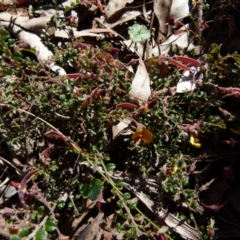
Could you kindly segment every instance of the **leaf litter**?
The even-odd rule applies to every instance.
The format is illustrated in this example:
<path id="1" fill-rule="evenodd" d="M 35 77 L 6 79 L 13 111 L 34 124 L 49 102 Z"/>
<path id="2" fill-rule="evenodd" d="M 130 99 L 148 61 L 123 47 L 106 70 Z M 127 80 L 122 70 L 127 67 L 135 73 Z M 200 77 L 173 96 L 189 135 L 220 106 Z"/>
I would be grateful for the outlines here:
<path id="1" fill-rule="evenodd" d="M 238 115 L 235 111 L 233 98 L 239 98 L 238 89 L 207 80 L 216 77 L 216 68 L 219 73 L 229 71 L 230 61 L 238 61 L 238 55 L 222 57 L 218 48 L 213 44 L 211 53 L 202 61 L 198 60 L 203 49 L 200 39 L 200 34 L 212 26 L 202 20 L 202 2 L 190 7 L 185 0 L 177 1 L 159 0 L 140 3 L 133 0 L 119 1 L 111 0 L 105 1 L 64 1 L 60 7 L 34 5 L 34 10 L 27 1 L 15 2 L 16 11 L 9 11 L 8 2 L 1 3 L 3 7 L 0 15 L 2 52 L 1 67 L 6 66 L 11 73 L 8 81 L 1 81 L 1 110 L 3 115 L 0 128 L 3 139 L 1 153 L 14 167 L 1 161 L 3 173 L 1 177 L 1 203 L 8 207 L 1 209 L 1 215 L 12 215 L 14 204 L 23 218 L 12 218 L 17 222 L 15 234 L 11 230 L 11 225 L 2 219 L 0 235 L 8 238 L 15 235 L 21 236 L 21 223 L 29 216 L 38 224 L 30 223 L 32 232 L 27 238 L 47 236 L 51 239 L 100 239 L 114 237 L 118 239 L 136 239 L 150 230 L 149 239 L 172 239 L 168 233 L 173 231 L 184 239 L 201 239 L 203 233 L 196 228 L 197 221 L 183 221 L 176 216 L 183 212 L 179 206 L 184 207 L 188 213 L 200 214 L 209 219 L 208 211 L 217 212 L 215 219 L 224 219 L 222 212 L 229 212 L 229 203 L 238 211 L 236 190 L 232 185 L 239 181 L 233 168 L 236 164 L 238 141 Z M 25 47 L 14 48 L 3 42 L 9 38 L 9 33 L 18 41 L 31 48 L 32 60 L 25 65 L 21 60 L 26 54 Z M 215 150 L 223 143 L 235 151 L 227 168 Z M 191 11 L 198 14 L 194 29 L 181 21 L 190 15 Z M 201 182 L 199 189 L 184 189 L 189 179 Z M 167 205 L 161 205 L 161 199 L 165 198 L 178 209 L 172 212 Z M 53 221 L 49 225 L 58 227 L 52 231 L 47 231 L 49 220 L 46 211 L 51 213 Z M 144 213 L 147 209 L 160 220 L 149 219 Z M 229 18 L 232 30 L 229 34 L 236 33 L 238 26 Z M 34 88 L 36 83 L 41 84 L 41 92 L 38 98 Z M 155 157 L 164 171 L 154 169 Z M 46 103 L 46 108 L 37 107 L 42 98 Z M 224 116 L 224 120 L 215 115 L 213 107 Z M 105 168 L 102 158 L 115 162 L 105 165 L 111 168 Z M 26 82 L 30 85 L 28 94 L 23 92 Z M 142 209 L 135 208 L 139 200 L 143 203 Z M 30 137 L 20 131 L 21 127 L 27 132 L 31 132 Z M 133 216 L 132 209 L 136 210 L 142 216 Z M 201 100 L 205 93 L 209 94 L 206 101 Z M 17 191 L 20 204 L 13 197 Z M 66 193 L 66 200 L 62 200 L 61 193 Z M 74 94 L 68 93 L 74 84 Z M 162 225 L 167 226 L 166 231 L 161 232 Z M 110 53 L 103 52 L 104 44 Z M 117 189 L 115 181 L 123 185 Z M 222 235 L 214 227 L 216 236 Z M 76 15 L 72 10 L 69 17 L 65 13 L 74 9 Z M 171 145 L 180 147 L 171 151 Z M 218 164 L 205 164 L 219 160 Z M 112 196 L 107 186 L 112 186 Z M 41 11 L 40 16 L 31 15 L 31 11 L 37 15 Z M 132 66 L 131 71 L 127 66 L 127 62 Z M 22 12 L 28 12 L 23 19 Z M 77 212 L 82 212 L 81 216 L 77 217 Z M 217 99 L 214 103 L 211 94 Z M 4 76 L 10 73 L 6 72 L 0 74 Z M 206 230 L 211 228 L 205 223 Z M 114 44 L 122 46 L 120 50 Z M 38 68 L 33 66 L 38 61 Z M 220 220 L 215 225 L 222 225 Z M 11 194 L 10 187 L 15 189 Z M 11 120 L 11 128 L 7 125 Z M 12 182 L 8 186 L 10 176 Z M 40 39 L 39 32 L 44 36 Z M 64 49 L 67 45 L 71 50 Z M 181 114 L 175 114 L 179 110 Z"/>

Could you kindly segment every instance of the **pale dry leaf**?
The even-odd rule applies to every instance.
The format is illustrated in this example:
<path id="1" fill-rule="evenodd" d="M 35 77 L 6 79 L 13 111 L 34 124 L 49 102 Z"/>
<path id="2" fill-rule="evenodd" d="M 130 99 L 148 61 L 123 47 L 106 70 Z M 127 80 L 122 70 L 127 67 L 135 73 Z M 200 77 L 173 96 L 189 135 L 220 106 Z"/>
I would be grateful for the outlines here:
<path id="1" fill-rule="evenodd" d="M 196 54 L 199 52 L 199 46 L 196 46 L 191 43 L 189 45 L 189 24 L 187 24 L 185 25 L 179 29 L 180 31 L 183 30 L 183 31 L 181 34 L 177 35 L 172 34 L 164 43 L 160 45 L 161 53 L 162 54 L 168 54 L 171 50 L 172 49 L 183 49 L 187 48 L 188 51 L 190 51 L 194 50 Z M 153 50 L 154 56 L 159 56 L 158 50 L 156 46 Z M 157 54 L 158 54 L 158 55 L 154 55 Z"/>
<path id="2" fill-rule="evenodd" d="M 164 219 L 165 224 L 179 234 L 180 234 L 183 239 L 199 240 L 202 239 L 201 233 L 186 223 L 182 223 L 182 221 L 173 215 L 169 213 L 167 213 L 164 209 L 160 208 L 158 213 L 157 213 L 161 219 Z M 149 196 L 133 187 L 131 184 L 124 182 L 124 186 L 138 197 L 143 204 L 148 207 L 150 211 L 154 212 L 154 203 L 150 198 Z"/>
<path id="3" fill-rule="evenodd" d="M 179 19 L 185 17 L 189 14 L 189 0 L 172 0 L 172 3 L 170 13 L 170 17 L 175 19 Z"/>
<path id="4" fill-rule="evenodd" d="M 203 75 L 201 71 L 200 72 L 200 67 L 191 66 L 193 67 L 189 68 L 192 70 L 190 71 L 184 71 L 184 72 L 177 85 L 176 92 L 179 93 L 191 92 L 195 90 L 196 86 L 196 81 L 203 81 Z"/>
<path id="5" fill-rule="evenodd" d="M 80 240 L 95 240 L 101 230 L 100 227 L 100 223 L 101 223 L 104 216 L 104 214 L 103 212 L 99 212 L 95 219 L 93 221 L 89 227 L 89 224 L 86 228 L 79 232 L 77 231 L 75 235 L 76 238 Z"/>
<path id="6" fill-rule="evenodd" d="M 132 10 L 134 11 L 126 11 L 116 22 L 112 23 L 105 23 L 105 27 L 109 28 L 113 28 L 116 27 L 116 26 L 128 21 L 133 19 L 141 15 L 142 13 L 140 11 L 136 11 Z"/>
<path id="7" fill-rule="evenodd" d="M 4 194 L 5 199 L 8 199 L 17 193 L 17 191 L 15 187 L 11 185 L 10 185 L 5 189 Z"/>
<path id="8" fill-rule="evenodd" d="M 167 24 L 169 19 L 170 18 L 177 19 L 185 17 L 189 14 L 189 1 L 187 0 L 154 0 L 154 12 L 158 20 L 159 25 L 157 41 L 161 41 L 165 40 L 165 36 L 170 34 L 171 28 L 168 28 Z"/>
<path id="9" fill-rule="evenodd" d="M 83 209 L 83 213 L 77 218 L 76 217 L 72 223 L 72 228 L 75 230 L 79 224 L 83 221 L 84 218 L 89 212 L 96 204 L 96 201 L 93 201 L 89 199 L 88 198 Z"/>
<path id="10" fill-rule="evenodd" d="M 167 29 L 168 29 L 166 24 L 170 16 L 170 12 L 172 3 L 172 0 L 154 0 L 154 7 L 153 7 L 156 18 L 157 16 L 159 26 L 158 29 L 157 43 L 158 42 L 166 41 L 165 40 L 165 38 L 167 34 Z"/>
<path id="11" fill-rule="evenodd" d="M 196 46 L 191 43 L 189 45 L 189 39 L 188 41 L 189 35 L 189 25 L 187 24 L 182 27 L 178 30 L 183 30 L 182 34 L 176 35 L 173 34 L 167 39 L 168 40 L 158 46 L 154 41 L 152 45 L 156 47 L 151 49 L 152 55 L 148 58 L 155 57 L 160 55 L 169 55 L 171 51 L 177 48 L 178 49 L 183 49 L 187 48 L 188 52 L 194 50 L 197 55 L 199 52 L 199 46 Z M 144 42 L 138 42 L 133 45 L 131 40 L 126 40 L 122 42 L 133 52 L 135 52 L 141 57 L 143 57 L 144 47 Z M 159 47 L 160 45 L 160 50 L 159 52 Z"/>
<path id="12" fill-rule="evenodd" d="M 105 9 L 105 15 L 107 19 L 111 17 L 114 13 L 125 7 L 125 6 L 127 3 L 131 3 L 135 0 L 120 0 L 122 1 L 116 0 L 109 0 L 109 1 Z"/>
<path id="13" fill-rule="evenodd" d="M 114 140 L 117 136 L 122 135 L 129 135 L 133 134 L 133 132 L 129 127 L 129 126 L 132 121 L 130 118 L 126 118 L 122 120 L 118 123 L 119 124 L 113 126 L 112 128 L 113 138 Z"/>
<path id="14" fill-rule="evenodd" d="M 151 0 L 150 2 L 141 4 L 140 5 L 132 6 L 127 6 L 122 8 L 117 11 L 116 11 L 108 18 L 104 19 L 106 25 L 106 21 L 115 25 L 115 26 L 119 24 L 120 23 L 116 24 L 116 22 L 122 21 L 126 19 L 127 19 L 127 17 L 131 18 L 133 16 L 126 16 L 132 12 L 138 12 L 141 14 L 145 13 L 145 17 L 152 12 L 153 4 Z M 122 16 L 125 15 L 125 17 Z"/>
<path id="15" fill-rule="evenodd" d="M 148 101 L 149 98 L 151 94 L 150 83 L 150 78 L 145 65 L 142 59 L 140 57 L 139 61 L 139 65 L 138 66 L 137 71 L 132 82 L 131 89 L 129 93 L 132 96 L 136 98 L 140 101 L 140 104 L 143 101 Z"/>

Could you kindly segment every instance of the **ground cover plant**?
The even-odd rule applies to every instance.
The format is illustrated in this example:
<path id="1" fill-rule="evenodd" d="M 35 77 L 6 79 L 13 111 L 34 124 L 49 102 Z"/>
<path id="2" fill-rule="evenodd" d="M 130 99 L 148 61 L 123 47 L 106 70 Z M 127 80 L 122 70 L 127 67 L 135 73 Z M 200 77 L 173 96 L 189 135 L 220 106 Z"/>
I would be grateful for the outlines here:
<path id="1" fill-rule="evenodd" d="M 175 1 L 158 0 L 154 1 L 59 1 L 0 1 L 0 112 L 0 166 L 1 170 L 0 187 L 0 239 L 63 239 L 76 239 L 80 240 L 101 239 L 238 239 L 240 234 L 239 185 L 239 160 L 240 130 L 239 119 L 240 89 L 239 20 L 240 4 L 236 1 Z"/>

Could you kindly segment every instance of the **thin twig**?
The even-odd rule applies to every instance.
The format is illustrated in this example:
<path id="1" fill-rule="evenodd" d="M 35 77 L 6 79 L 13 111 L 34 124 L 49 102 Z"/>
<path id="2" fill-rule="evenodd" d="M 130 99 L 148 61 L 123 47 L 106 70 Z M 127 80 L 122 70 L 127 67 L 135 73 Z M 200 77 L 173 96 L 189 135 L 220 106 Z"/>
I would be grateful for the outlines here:
<path id="1" fill-rule="evenodd" d="M 138 226 L 135 221 L 132 215 L 130 210 L 126 204 L 124 199 L 119 192 L 116 191 L 116 193 L 119 199 L 122 201 L 123 205 L 131 220 L 136 229 L 137 233 L 137 236 L 140 236 L 144 234 L 138 227 Z M 112 182 L 113 185 L 114 183 L 112 180 L 110 175 L 109 175 L 104 163 L 103 162 L 102 160 L 101 163 L 103 167 L 103 169 L 108 177 L 109 181 Z"/>
<path id="2" fill-rule="evenodd" d="M 30 112 L 26 111 L 22 109 L 18 108 L 18 111 L 23 112 L 30 115 L 43 122 L 50 127 L 59 133 L 62 134 L 59 130 L 49 123 L 47 122 L 43 119 Z"/>

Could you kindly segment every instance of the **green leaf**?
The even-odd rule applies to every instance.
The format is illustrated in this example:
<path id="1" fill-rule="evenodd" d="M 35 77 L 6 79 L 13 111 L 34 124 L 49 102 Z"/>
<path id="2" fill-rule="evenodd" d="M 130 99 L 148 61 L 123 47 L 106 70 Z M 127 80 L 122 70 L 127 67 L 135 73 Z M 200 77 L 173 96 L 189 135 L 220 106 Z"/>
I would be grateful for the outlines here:
<path id="1" fill-rule="evenodd" d="M 57 205 L 57 207 L 61 209 L 62 208 L 65 206 L 65 202 L 64 201 L 60 201 Z"/>
<path id="2" fill-rule="evenodd" d="M 8 40 L 10 37 L 10 36 L 9 32 L 2 28 L 0 28 L 0 39 L 4 41 Z"/>
<path id="3" fill-rule="evenodd" d="M 13 57 L 13 59 L 17 61 L 21 61 L 23 58 L 23 54 L 22 56 L 21 52 L 14 52 Z"/>
<path id="4" fill-rule="evenodd" d="M 130 238 L 134 238 L 136 236 L 137 232 L 135 227 L 131 228 L 131 229 L 128 236 Z"/>
<path id="5" fill-rule="evenodd" d="M 45 224 L 45 231 L 50 232 L 54 231 L 56 229 L 56 225 L 53 221 L 49 220 L 47 220 Z"/>
<path id="6" fill-rule="evenodd" d="M 21 228 L 18 233 L 19 237 L 27 237 L 30 233 L 30 227 L 28 226 Z"/>
<path id="7" fill-rule="evenodd" d="M 136 203 L 129 203 L 128 206 L 130 209 L 136 209 L 137 205 Z"/>
<path id="8" fill-rule="evenodd" d="M 43 206 L 39 206 L 41 207 L 37 207 L 39 208 L 37 209 L 39 214 L 43 214 L 45 210 L 45 207 Z"/>
<path id="9" fill-rule="evenodd" d="M 118 187 L 119 188 L 123 186 L 123 180 L 119 179 L 116 179 L 114 182 L 116 187 Z"/>
<path id="10" fill-rule="evenodd" d="M 121 209 L 123 207 L 123 203 L 122 200 L 118 200 L 117 203 L 117 204 Z"/>
<path id="11" fill-rule="evenodd" d="M 117 222 L 115 226 L 116 228 L 116 229 L 120 231 L 122 226 L 122 224 L 118 223 Z"/>
<path id="12" fill-rule="evenodd" d="M 124 193 L 123 196 L 125 200 L 129 200 L 131 198 L 131 194 L 129 193 Z"/>
<path id="13" fill-rule="evenodd" d="M 110 171 L 114 170 L 116 167 L 116 165 L 112 163 L 110 163 L 106 165 L 107 170 Z"/>
<path id="14" fill-rule="evenodd" d="M 41 229 L 39 230 L 38 230 L 37 234 L 36 232 L 35 240 L 45 240 L 46 239 L 48 234 L 45 230 Z"/>
<path id="15" fill-rule="evenodd" d="M 17 235 L 13 235 L 8 239 L 11 240 L 20 240 L 19 236 Z"/>
<path id="16" fill-rule="evenodd" d="M 133 42 L 139 42 L 150 38 L 150 32 L 145 25 L 134 24 L 134 25 L 129 28 L 128 33 L 130 37 Z"/>
<path id="17" fill-rule="evenodd" d="M 35 221 L 37 217 L 37 214 L 36 213 L 32 213 L 30 217 L 31 219 L 31 220 Z"/>
<path id="18" fill-rule="evenodd" d="M 93 178 L 90 180 L 89 187 L 89 195 L 88 193 L 89 198 L 93 201 L 97 199 L 97 198 L 100 193 L 102 185 L 100 180 L 98 179 Z"/>
<path id="19" fill-rule="evenodd" d="M 123 216 L 123 210 L 121 209 L 116 213 L 120 216 Z"/>

